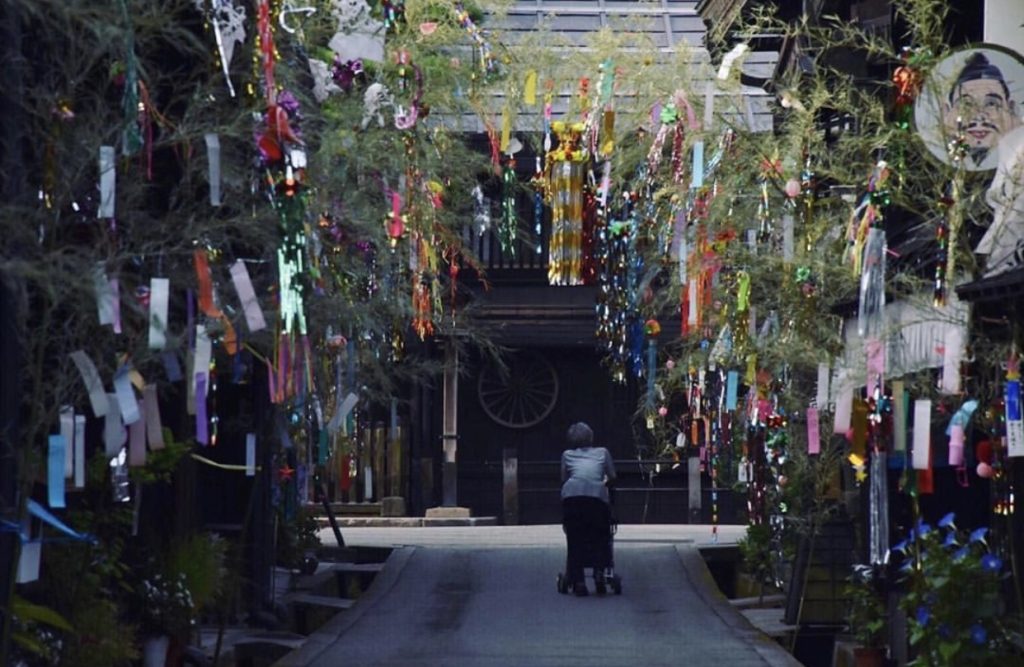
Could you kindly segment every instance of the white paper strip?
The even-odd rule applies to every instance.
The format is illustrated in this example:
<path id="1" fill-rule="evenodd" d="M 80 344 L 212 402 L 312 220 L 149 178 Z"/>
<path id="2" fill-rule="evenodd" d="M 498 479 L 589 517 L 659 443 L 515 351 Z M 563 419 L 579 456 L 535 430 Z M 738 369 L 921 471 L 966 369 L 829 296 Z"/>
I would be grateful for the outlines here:
<path id="1" fill-rule="evenodd" d="M 1022 414 L 1022 408 L 1020 386 L 1020 381 L 1015 379 L 1007 382 L 1005 394 L 1005 407 L 1007 452 L 1009 457 L 1024 457 L 1024 414 Z"/>
<path id="2" fill-rule="evenodd" d="M 146 435 L 150 450 L 158 450 L 164 448 L 165 444 L 163 439 L 162 428 L 162 422 L 159 408 L 159 404 L 156 385 L 151 384 L 144 387 L 143 394 L 143 398 L 146 427 Z"/>
<path id="3" fill-rule="evenodd" d="M 930 451 L 931 400 L 919 399 L 914 402 L 912 468 L 920 470 L 925 470 L 929 469 Z"/>
<path id="4" fill-rule="evenodd" d="M 86 419 L 84 415 L 75 415 L 74 420 L 74 484 L 75 488 L 84 488 L 85 484 L 85 435 Z"/>
<path id="5" fill-rule="evenodd" d="M 69 354 L 78 369 L 87 390 L 94 416 L 101 417 L 106 415 L 108 407 L 107 395 L 97 370 L 90 357 L 82 349 Z"/>
<path id="6" fill-rule="evenodd" d="M 892 384 L 892 392 L 894 423 L 894 451 L 901 452 L 905 452 L 907 441 L 906 437 L 907 433 L 906 429 L 907 421 L 907 404 L 903 381 L 894 381 Z"/>
<path id="7" fill-rule="evenodd" d="M 787 213 L 783 215 L 782 219 L 783 241 L 782 239 L 783 260 L 786 262 L 792 262 L 794 255 L 794 219 L 792 215 Z"/>
<path id="8" fill-rule="evenodd" d="M 246 436 L 246 477 L 254 477 L 256 473 L 256 433 L 248 433 Z"/>
<path id="9" fill-rule="evenodd" d="M 688 284 L 688 305 L 687 324 L 694 327 L 697 323 L 698 304 L 697 283 L 696 279 L 691 279 Z"/>
<path id="10" fill-rule="evenodd" d="M 141 415 L 138 409 L 138 402 L 133 389 L 127 365 L 119 369 L 115 375 L 113 383 L 121 416 L 125 424 L 131 424 L 140 420 Z"/>
<path id="11" fill-rule="evenodd" d="M 830 368 L 829 364 L 821 362 L 818 366 L 815 406 L 820 410 L 826 410 L 828 407 Z"/>
<path id="12" fill-rule="evenodd" d="M 65 479 L 72 479 L 74 471 L 74 410 L 72 406 L 61 406 L 59 413 L 59 419 L 60 433 L 66 443 L 64 473 Z"/>
<path id="13" fill-rule="evenodd" d="M 956 326 L 950 326 L 945 329 L 942 371 L 940 390 L 945 394 L 956 394 L 960 392 L 961 386 L 960 366 L 963 354 L 963 328 Z"/>
<path id="14" fill-rule="evenodd" d="M 851 424 L 853 401 L 853 387 L 843 383 L 838 389 L 835 408 L 835 414 L 833 424 L 833 434 L 845 434 L 849 431 Z"/>
<path id="15" fill-rule="evenodd" d="M 256 332 L 266 328 L 266 322 L 253 288 L 245 263 L 239 259 L 231 267 L 230 271 L 245 317 L 250 332 Z"/>
<path id="16" fill-rule="evenodd" d="M 169 285 L 169 278 L 152 278 L 150 282 L 149 321 L 149 348 L 156 350 L 165 350 L 167 340 L 166 336 L 168 317 Z"/>
<path id="17" fill-rule="evenodd" d="M 203 324 L 197 324 L 196 328 L 195 343 L 196 347 L 191 376 L 191 381 L 194 392 L 197 374 L 202 373 L 208 375 L 212 352 L 212 345 L 205 328 Z"/>
<path id="18" fill-rule="evenodd" d="M 108 458 L 117 456 L 127 440 L 127 433 L 123 423 L 116 394 L 105 394 L 108 405 L 105 415 L 104 440 L 105 446 L 105 453 Z"/>
<path id="19" fill-rule="evenodd" d="M 115 322 L 115 306 L 116 296 L 112 288 L 112 285 L 106 274 L 103 262 L 95 264 L 93 278 L 94 291 L 97 303 L 99 325 L 113 325 Z"/>
<path id="20" fill-rule="evenodd" d="M 715 88 L 713 83 L 709 82 L 705 94 L 703 129 L 706 132 L 710 132 L 713 126 L 714 117 L 715 95 Z"/>
<path id="21" fill-rule="evenodd" d="M 220 206 L 222 202 L 221 199 L 221 165 L 219 136 L 215 133 L 206 133 L 204 137 L 207 149 L 210 202 L 211 206 Z"/>
<path id="22" fill-rule="evenodd" d="M 113 146 L 101 146 L 99 151 L 100 199 L 97 211 L 97 218 L 115 218 L 116 183 L 115 160 L 115 151 Z"/>

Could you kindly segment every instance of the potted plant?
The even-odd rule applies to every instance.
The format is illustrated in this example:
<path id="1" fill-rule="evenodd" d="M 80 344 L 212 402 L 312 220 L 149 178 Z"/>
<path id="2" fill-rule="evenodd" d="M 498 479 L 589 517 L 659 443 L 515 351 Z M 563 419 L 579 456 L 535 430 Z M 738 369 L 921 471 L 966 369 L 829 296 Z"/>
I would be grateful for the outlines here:
<path id="1" fill-rule="evenodd" d="M 142 580 L 139 591 L 141 606 L 140 620 L 145 641 L 143 648 L 144 667 L 164 667 L 172 637 L 179 639 L 190 631 L 195 619 L 195 606 L 183 572 L 171 576 L 156 574 Z"/>
<path id="2" fill-rule="evenodd" d="M 854 566 L 845 592 L 849 603 L 847 618 L 848 631 L 856 644 L 853 650 L 856 667 L 880 667 L 884 664 L 885 656 L 887 617 L 885 604 L 878 587 L 878 578 L 875 571 L 870 565 L 859 564 Z"/>
<path id="3" fill-rule="evenodd" d="M 911 665 L 933 667 L 973 666 L 1019 664 L 1024 656 L 1014 642 L 1009 628 L 1013 621 L 1008 617 L 1000 592 L 1003 580 L 1009 576 L 1003 558 L 992 550 L 986 538 L 988 528 L 979 528 L 969 533 L 956 529 L 954 513 L 949 513 L 934 527 L 920 520 L 904 540 L 893 548 L 893 553 L 902 559 L 900 570 L 905 593 L 900 603 L 909 620 L 909 643 L 917 656 Z"/>

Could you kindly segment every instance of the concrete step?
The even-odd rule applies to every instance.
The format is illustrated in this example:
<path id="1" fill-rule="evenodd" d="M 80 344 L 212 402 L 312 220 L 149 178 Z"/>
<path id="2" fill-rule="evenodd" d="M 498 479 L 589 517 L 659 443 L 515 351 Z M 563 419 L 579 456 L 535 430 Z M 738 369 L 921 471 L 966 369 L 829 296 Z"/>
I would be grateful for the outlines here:
<path id="1" fill-rule="evenodd" d="M 339 610 L 349 609 L 355 602 L 354 600 L 347 598 L 319 595 L 307 593 L 292 593 L 286 597 L 285 602 L 289 604 L 326 607 Z"/>
<path id="2" fill-rule="evenodd" d="M 498 525 L 497 517 L 434 518 L 416 517 L 374 517 L 344 516 L 336 518 L 339 528 L 352 527 L 423 527 L 482 526 L 493 526 Z M 328 518 L 323 515 L 316 515 L 315 518 L 322 529 L 331 528 Z"/>
<path id="3" fill-rule="evenodd" d="M 779 608 L 785 605 L 786 596 L 781 594 L 768 595 L 731 599 L 730 602 L 736 609 L 769 608 Z"/>

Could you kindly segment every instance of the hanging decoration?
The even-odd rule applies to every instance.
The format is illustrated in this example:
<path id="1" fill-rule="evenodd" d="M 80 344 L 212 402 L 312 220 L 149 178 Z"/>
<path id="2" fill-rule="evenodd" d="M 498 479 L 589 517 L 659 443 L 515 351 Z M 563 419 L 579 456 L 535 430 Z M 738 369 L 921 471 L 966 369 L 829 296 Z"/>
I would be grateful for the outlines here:
<path id="1" fill-rule="evenodd" d="M 501 219 L 498 228 L 498 236 L 502 253 L 508 257 L 514 259 L 517 251 L 518 219 L 516 208 L 516 193 L 518 185 L 515 172 L 516 164 L 514 157 L 510 152 L 502 163 L 502 184 Z"/>
<path id="2" fill-rule="evenodd" d="M 486 33 L 472 19 L 463 2 L 455 2 L 456 19 L 476 45 L 481 71 L 486 75 L 494 72 L 497 64 L 492 48 L 486 38 Z"/>
<path id="3" fill-rule="evenodd" d="M 548 274 L 549 284 L 559 286 L 577 285 L 582 284 L 583 191 L 588 153 L 582 143 L 583 124 L 577 123 L 568 125 L 559 121 L 552 124 L 552 129 L 558 138 L 558 146 L 548 154 L 547 192 L 552 210 Z"/>

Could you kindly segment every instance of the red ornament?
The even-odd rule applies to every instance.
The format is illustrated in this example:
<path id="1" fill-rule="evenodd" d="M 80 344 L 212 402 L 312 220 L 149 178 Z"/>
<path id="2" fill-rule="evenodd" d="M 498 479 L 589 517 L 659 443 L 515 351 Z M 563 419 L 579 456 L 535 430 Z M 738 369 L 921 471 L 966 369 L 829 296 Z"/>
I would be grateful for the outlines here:
<path id="1" fill-rule="evenodd" d="M 278 469 L 278 476 L 280 481 L 291 481 L 294 475 L 295 470 L 285 463 L 282 467 Z"/>
<path id="2" fill-rule="evenodd" d="M 990 441 L 986 440 L 977 442 L 975 451 L 977 460 L 986 464 L 991 464 L 993 459 L 992 456 L 992 446 Z"/>

